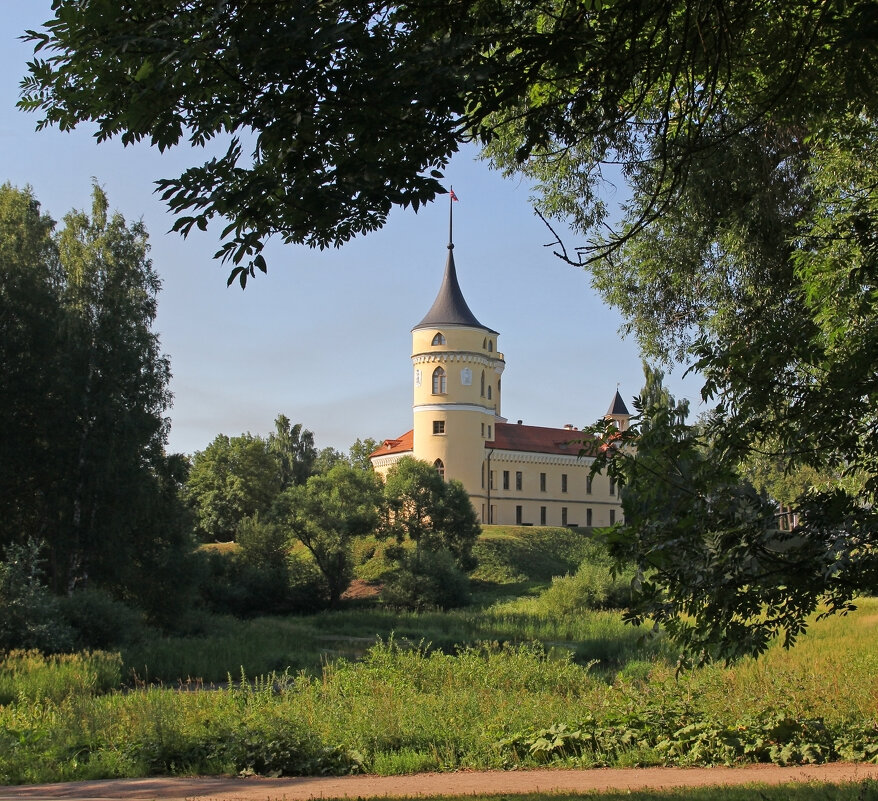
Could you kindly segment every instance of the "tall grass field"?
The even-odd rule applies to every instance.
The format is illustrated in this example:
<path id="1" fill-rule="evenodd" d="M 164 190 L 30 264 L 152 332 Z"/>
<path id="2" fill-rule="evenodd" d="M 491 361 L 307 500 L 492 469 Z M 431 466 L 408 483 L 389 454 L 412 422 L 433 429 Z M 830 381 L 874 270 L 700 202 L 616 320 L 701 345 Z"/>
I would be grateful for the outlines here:
<path id="1" fill-rule="evenodd" d="M 364 772 L 387 774 L 468 768 L 525 768 L 543 765 L 572 766 L 703 765 L 751 762 L 812 763 L 838 759 L 878 761 L 878 599 L 860 599 L 856 613 L 814 622 L 795 649 L 771 648 L 761 659 L 676 673 L 674 654 L 661 637 L 639 643 L 639 631 L 622 625 L 620 612 L 601 608 L 616 591 L 597 554 L 583 570 L 581 555 L 591 548 L 575 531 L 538 561 L 528 557 L 529 535 L 504 530 L 480 541 L 482 579 L 474 606 L 448 613 L 398 613 L 382 608 L 359 607 L 301 617 L 206 621 L 201 635 L 144 642 L 118 654 L 99 652 L 50 657 L 31 652 L 6 654 L 0 663 L 0 784 L 177 774 L 313 775 Z"/>

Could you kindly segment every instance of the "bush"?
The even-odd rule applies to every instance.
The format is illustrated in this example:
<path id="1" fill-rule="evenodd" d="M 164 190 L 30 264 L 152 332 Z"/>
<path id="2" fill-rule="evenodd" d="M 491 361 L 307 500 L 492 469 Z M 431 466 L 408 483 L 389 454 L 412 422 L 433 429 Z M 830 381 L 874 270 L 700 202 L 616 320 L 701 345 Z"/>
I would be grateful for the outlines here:
<path id="1" fill-rule="evenodd" d="M 395 607 L 414 610 L 433 608 L 447 609 L 467 605 L 470 600 L 468 578 L 458 567 L 454 556 L 447 551 L 430 551 L 422 549 L 409 552 L 399 549 L 395 554 L 400 565 L 389 577 L 381 591 L 381 597 L 384 602 Z"/>
<path id="2" fill-rule="evenodd" d="M 6 548 L 4 560 L 0 562 L 0 652 L 16 649 L 36 649 L 48 653 L 68 650 L 72 640 L 72 632 L 59 618 L 58 601 L 41 581 L 40 554 L 44 544 L 31 539 L 26 545 L 11 544 Z"/>
<path id="3" fill-rule="evenodd" d="M 540 605 L 544 611 L 563 615 L 574 614 L 585 610 L 596 609 L 618 608 L 626 606 L 634 570 L 629 570 L 614 577 L 612 573 L 612 562 L 605 548 L 598 543 L 592 543 L 589 555 L 583 560 L 574 574 L 553 578 L 550 586 L 540 597 Z"/>
<path id="4" fill-rule="evenodd" d="M 145 634 L 144 621 L 141 613 L 114 598 L 104 590 L 92 588 L 75 591 L 71 596 L 60 599 L 59 610 L 62 619 L 72 631 L 74 650 L 107 649 L 139 641 Z"/>
<path id="5" fill-rule="evenodd" d="M 265 614 L 282 614 L 296 612 L 309 612 L 324 608 L 327 602 L 323 578 L 313 562 L 298 554 L 292 554 L 278 566 L 256 566 L 239 552 L 224 552 L 209 551 L 206 556 L 208 564 L 208 577 L 202 586 L 202 598 L 209 610 L 218 614 L 229 614 L 241 618 L 250 618 Z"/>

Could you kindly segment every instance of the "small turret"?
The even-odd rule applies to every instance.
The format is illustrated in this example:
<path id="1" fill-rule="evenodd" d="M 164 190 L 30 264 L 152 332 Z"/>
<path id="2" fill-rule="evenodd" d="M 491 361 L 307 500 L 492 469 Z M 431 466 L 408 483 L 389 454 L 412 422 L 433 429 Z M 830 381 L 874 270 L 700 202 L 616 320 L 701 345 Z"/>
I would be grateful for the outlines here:
<path id="1" fill-rule="evenodd" d="M 624 431 L 628 428 L 631 416 L 617 388 L 608 411 L 604 417 L 614 422 L 619 431 Z"/>

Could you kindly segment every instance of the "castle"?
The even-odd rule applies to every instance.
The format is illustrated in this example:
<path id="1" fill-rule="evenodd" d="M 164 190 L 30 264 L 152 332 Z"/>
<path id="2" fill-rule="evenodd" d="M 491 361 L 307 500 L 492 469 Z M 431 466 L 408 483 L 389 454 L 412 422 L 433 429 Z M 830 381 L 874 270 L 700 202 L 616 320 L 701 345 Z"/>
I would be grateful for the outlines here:
<path id="1" fill-rule="evenodd" d="M 412 355 L 414 394 L 413 429 L 394 439 L 386 439 L 370 456 L 373 468 L 384 476 L 395 462 L 408 455 L 431 463 L 445 478 L 461 480 L 483 524 L 608 526 L 621 519 L 621 507 L 614 482 L 604 475 L 590 476 L 591 456 L 579 457 L 584 435 L 572 426 L 552 428 L 510 423 L 501 415 L 502 383 L 505 360 L 498 347 L 498 333 L 480 323 L 466 304 L 457 277 L 451 235 L 442 285 L 429 312 L 412 330 Z M 630 415 L 617 390 L 607 414 L 621 431 L 627 427 Z"/>

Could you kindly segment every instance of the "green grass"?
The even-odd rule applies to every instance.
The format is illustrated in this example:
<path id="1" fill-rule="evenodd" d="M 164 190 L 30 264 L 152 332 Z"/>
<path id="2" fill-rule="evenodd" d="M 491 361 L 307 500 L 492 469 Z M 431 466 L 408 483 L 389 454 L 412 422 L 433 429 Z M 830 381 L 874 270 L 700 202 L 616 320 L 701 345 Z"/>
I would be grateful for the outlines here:
<path id="1" fill-rule="evenodd" d="M 854 616 L 814 624 L 812 646 L 787 653 L 775 648 L 759 663 L 743 662 L 732 668 L 712 666 L 680 675 L 661 660 L 642 661 L 610 683 L 561 651 L 546 653 L 539 645 L 481 645 L 451 654 L 388 641 L 370 649 L 360 661 L 333 660 L 316 675 L 281 673 L 203 693 L 150 686 L 134 691 L 97 694 L 78 690 L 59 697 L 21 697 L 0 708 L 0 784 L 178 773 L 340 773 L 359 770 L 384 773 L 475 768 L 524 768 L 547 765 L 571 767 L 733 763 L 750 761 L 805 762 L 842 758 L 878 760 L 878 733 L 875 716 L 878 681 L 878 650 L 874 625 L 878 600 L 868 598 Z"/>

